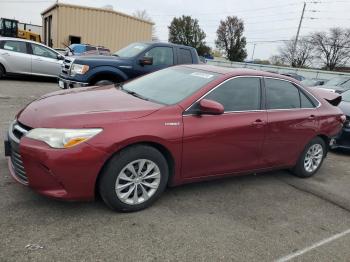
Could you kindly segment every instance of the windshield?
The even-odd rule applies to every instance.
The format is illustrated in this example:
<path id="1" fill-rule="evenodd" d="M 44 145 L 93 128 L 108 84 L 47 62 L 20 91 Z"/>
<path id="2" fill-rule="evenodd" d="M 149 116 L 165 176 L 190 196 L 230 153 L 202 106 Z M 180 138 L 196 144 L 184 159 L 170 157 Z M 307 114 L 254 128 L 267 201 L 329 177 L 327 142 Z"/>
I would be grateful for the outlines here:
<path id="1" fill-rule="evenodd" d="M 220 75 L 215 73 L 184 67 L 173 67 L 155 72 L 134 80 L 123 85 L 123 90 L 130 93 L 134 93 L 145 99 L 168 105 L 175 104 L 181 101 L 195 92 L 210 82 L 216 79 Z"/>
<path id="2" fill-rule="evenodd" d="M 349 102 L 350 102 L 350 90 L 347 91 L 341 94 L 342 96 L 342 101 Z"/>
<path id="3" fill-rule="evenodd" d="M 349 78 L 343 77 L 336 77 L 334 78 L 333 78 L 326 82 L 325 85 L 330 86 L 339 86 L 343 84 L 345 82 L 350 80 Z"/>
<path id="4" fill-rule="evenodd" d="M 130 58 L 135 56 L 139 54 L 146 49 L 149 45 L 150 44 L 140 43 L 133 43 L 124 48 L 121 49 L 113 54 L 115 56 L 121 57 L 124 58 Z"/>

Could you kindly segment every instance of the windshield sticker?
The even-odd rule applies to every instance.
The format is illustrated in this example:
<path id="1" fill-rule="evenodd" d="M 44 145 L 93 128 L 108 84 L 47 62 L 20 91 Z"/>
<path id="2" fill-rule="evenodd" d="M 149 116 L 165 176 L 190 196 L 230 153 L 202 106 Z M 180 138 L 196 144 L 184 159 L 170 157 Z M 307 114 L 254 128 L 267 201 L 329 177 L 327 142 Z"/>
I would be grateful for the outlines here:
<path id="1" fill-rule="evenodd" d="M 142 50 L 144 49 L 144 46 L 134 46 L 135 49 Z"/>
<path id="2" fill-rule="evenodd" d="M 209 79 L 213 77 L 214 76 L 209 74 L 198 72 L 193 72 L 195 73 L 191 73 L 190 75 L 203 78 Z"/>

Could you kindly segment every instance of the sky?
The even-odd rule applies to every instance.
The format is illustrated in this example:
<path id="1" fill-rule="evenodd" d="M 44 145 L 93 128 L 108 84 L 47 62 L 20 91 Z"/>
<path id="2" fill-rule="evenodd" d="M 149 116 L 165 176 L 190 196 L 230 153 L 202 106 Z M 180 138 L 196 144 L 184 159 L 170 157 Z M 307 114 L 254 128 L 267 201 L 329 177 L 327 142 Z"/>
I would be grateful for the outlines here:
<path id="1" fill-rule="evenodd" d="M 278 54 L 279 47 L 284 44 L 280 40 L 292 39 L 296 34 L 303 7 L 303 0 L 201 0 L 192 1 L 178 0 L 174 1 L 156 0 L 59 0 L 59 2 L 96 7 L 102 7 L 108 5 L 113 6 L 114 10 L 130 14 L 138 10 L 146 10 L 155 23 L 157 36 L 162 41 L 168 41 L 168 26 L 173 18 L 183 15 L 188 15 L 199 20 L 199 24 L 206 34 L 206 41 L 209 46 L 215 48 L 216 31 L 220 21 L 231 15 L 237 16 L 244 21 L 245 27 L 244 35 L 247 39 L 247 44 L 248 60 L 255 59 L 268 59 L 273 55 Z M 306 0 L 306 10 L 300 33 L 301 36 L 314 31 L 323 31 L 336 26 L 350 29 L 350 0 Z M 41 25 L 41 18 L 40 13 L 45 9 L 56 2 L 51 0 L 0 0 L 0 17 L 15 18 L 19 21 Z M 253 51 L 255 45 L 254 58 Z"/>

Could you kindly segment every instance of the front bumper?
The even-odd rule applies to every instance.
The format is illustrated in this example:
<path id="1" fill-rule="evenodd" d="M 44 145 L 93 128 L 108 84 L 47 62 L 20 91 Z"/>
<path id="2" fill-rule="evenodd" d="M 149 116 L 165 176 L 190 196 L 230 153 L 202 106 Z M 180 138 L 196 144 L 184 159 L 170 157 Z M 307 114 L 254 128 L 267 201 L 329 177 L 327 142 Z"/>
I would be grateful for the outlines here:
<path id="1" fill-rule="evenodd" d="M 346 128 L 344 127 L 341 132 L 338 136 L 334 138 L 330 146 L 331 146 L 332 149 L 340 148 L 345 149 L 349 149 L 350 151 L 350 128 Z"/>
<path id="2" fill-rule="evenodd" d="M 70 80 L 60 77 L 59 78 L 59 87 L 62 89 L 68 89 L 72 88 L 81 87 L 89 86 L 89 83 L 76 81 Z"/>
<path id="3" fill-rule="evenodd" d="M 66 200 L 90 200 L 94 199 L 95 193 L 95 184 L 99 173 L 107 159 L 106 153 L 86 143 L 83 143 L 69 149 L 52 149 L 43 142 L 30 139 L 24 136 L 18 142 L 13 139 L 10 128 L 9 135 L 5 139 L 5 143 L 9 149 L 5 152 L 9 159 L 8 163 L 10 173 L 16 181 L 28 186 L 43 195 L 54 198 Z M 15 152 L 20 158 L 20 167 L 14 157 Z"/>

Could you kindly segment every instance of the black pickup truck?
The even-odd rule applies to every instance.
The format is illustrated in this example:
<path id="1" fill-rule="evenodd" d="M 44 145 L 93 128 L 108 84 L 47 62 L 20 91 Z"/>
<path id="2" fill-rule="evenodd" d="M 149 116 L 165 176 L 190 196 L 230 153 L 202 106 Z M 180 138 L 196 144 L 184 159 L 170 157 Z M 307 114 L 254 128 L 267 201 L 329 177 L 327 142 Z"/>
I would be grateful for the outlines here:
<path id="1" fill-rule="evenodd" d="M 167 43 L 145 42 L 143 43 L 133 43 L 126 47 L 118 51 L 111 56 L 98 56 L 76 57 L 66 57 L 62 66 L 62 71 L 59 77 L 59 85 L 62 89 L 95 85 L 104 85 L 122 82 L 158 70 L 174 65 L 183 64 L 196 64 L 200 63 L 198 55 L 195 49 L 191 47 Z"/>

